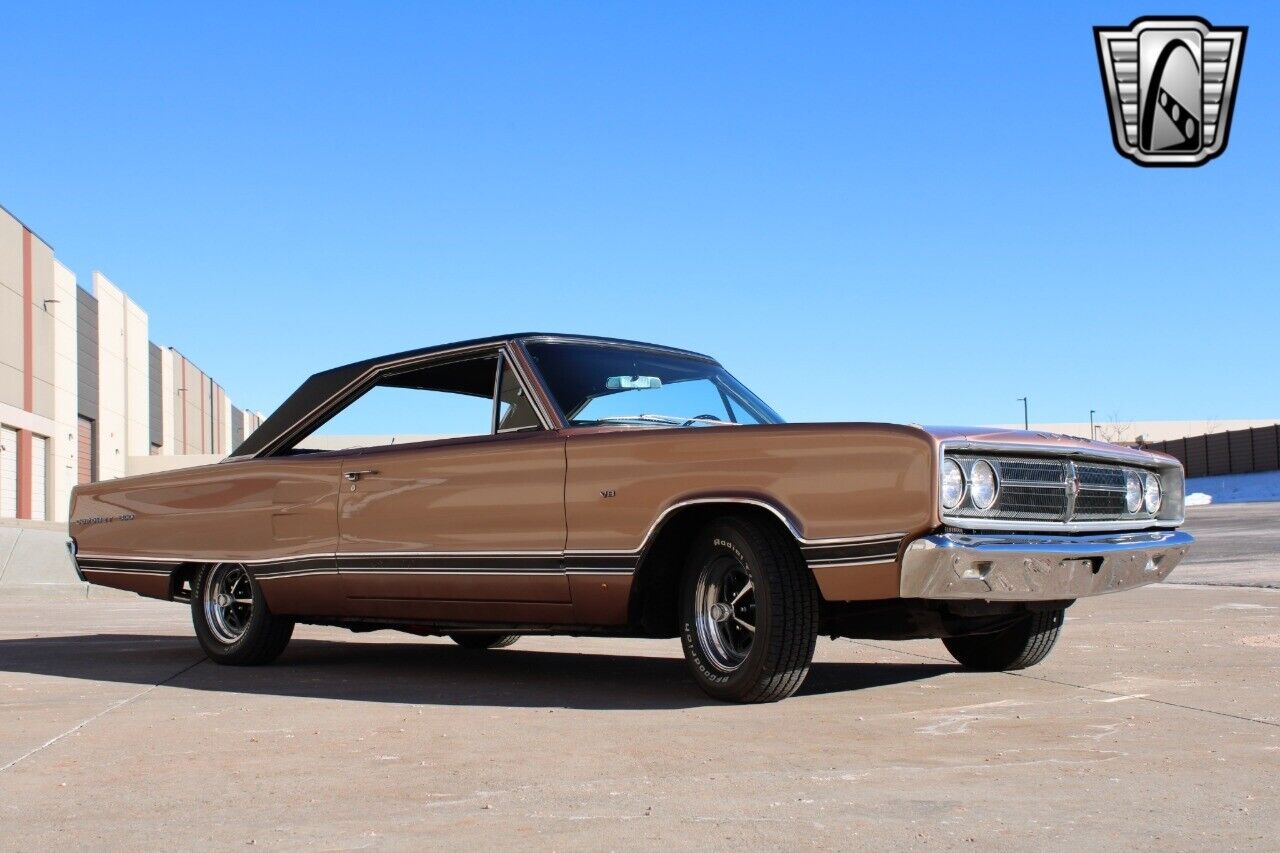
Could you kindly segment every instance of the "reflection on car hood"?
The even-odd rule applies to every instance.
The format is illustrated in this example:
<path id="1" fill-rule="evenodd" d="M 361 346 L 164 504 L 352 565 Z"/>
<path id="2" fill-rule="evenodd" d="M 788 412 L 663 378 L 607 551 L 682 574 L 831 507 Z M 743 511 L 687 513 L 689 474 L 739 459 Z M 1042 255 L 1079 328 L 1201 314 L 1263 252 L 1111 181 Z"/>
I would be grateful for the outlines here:
<path id="1" fill-rule="evenodd" d="M 1162 454 L 1121 445 L 1062 434 L 1030 430 L 1022 430 L 985 427 L 927 426 L 922 428 L 939 441 L 971 441 L 977 443 L 994 443 L 1059 449 L 1065 453 L 1078 452 L 1102 452 L 1109 455 L 1127 457 L 1137 461 L 1150 461 L 1157 458 L 1163 460 L 1169 458 Z"/>

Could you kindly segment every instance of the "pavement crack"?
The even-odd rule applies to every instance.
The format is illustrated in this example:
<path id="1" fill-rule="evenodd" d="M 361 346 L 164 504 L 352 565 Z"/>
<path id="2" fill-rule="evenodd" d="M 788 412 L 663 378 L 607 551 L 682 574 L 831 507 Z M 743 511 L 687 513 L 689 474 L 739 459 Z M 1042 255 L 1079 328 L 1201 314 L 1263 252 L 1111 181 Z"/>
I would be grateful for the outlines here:
<path id="1" fill-rule="evenodd" d="M 1197 580 L 1180 580 L 1173 582 L 1169 582 L 1159 585 L 1165 588 L 1179 588 L 1184 587 L 1193 588 L 1232 589 L 1234 590 L 1251 591 L 1259 590 L 1273 592 L 1280 589 L 1280 584 L 1273 581 L 1266 580 L 1255 583 L 1242 583 L 1233 581 Z"/>
<path id="2" fill-rule="evenodd" d="M 1083 690 L 1111 696 L 1162 705 L 1169 707 L 1208 714 L 1220 717 L 1259 724 L 1280 729 L 1280 722 L 1273 721 L 1188 705 L 1143 695 L 1123 694 L 1118 692 L 1016 671 L 997 673 L 1004 675 Z M 855 644 L 883 651 L 910 656 L 924 660 L 948 663 L 950 659 L 908 651 L 859 640 L 849 640 Z"/>
<path id="3" fill-rule="evenodd" d="M 0 581 L 2 581 L 13 556 L 16 551 L 16 547 L 22 535 L 23 531 L 19 528 L 3 561 L 0 561 Z"/>
<path id="4" fill-rule="evenodd" d="M 204 656 L 196 661 L 156 683 L 149 686 L 135 694 L 120 700 L 83 720 L 71 728 L 59 734 L 24 754 L 0 767 L 0 773 L 7 771 L 80 730 L 100 718 L 145 696 L 156 689 L 165 685 L 207 660 Z"/>

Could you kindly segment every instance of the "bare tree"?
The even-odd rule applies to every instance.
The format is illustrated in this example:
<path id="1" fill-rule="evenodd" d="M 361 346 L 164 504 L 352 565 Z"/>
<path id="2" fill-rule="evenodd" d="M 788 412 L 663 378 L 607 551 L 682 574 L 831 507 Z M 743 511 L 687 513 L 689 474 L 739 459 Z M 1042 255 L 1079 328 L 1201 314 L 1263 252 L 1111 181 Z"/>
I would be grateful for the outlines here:
<path id="1" fill-rule="evenodd" d="M 1120 443 L 1130 440 L 1133 427 L 1132 422 L 1122 421 L 1119 412 L 1112 412 L 1109 421 L 1096 425 L 1096 431 L 1099 438 L 1104 441 L 1114 443 Z"/>

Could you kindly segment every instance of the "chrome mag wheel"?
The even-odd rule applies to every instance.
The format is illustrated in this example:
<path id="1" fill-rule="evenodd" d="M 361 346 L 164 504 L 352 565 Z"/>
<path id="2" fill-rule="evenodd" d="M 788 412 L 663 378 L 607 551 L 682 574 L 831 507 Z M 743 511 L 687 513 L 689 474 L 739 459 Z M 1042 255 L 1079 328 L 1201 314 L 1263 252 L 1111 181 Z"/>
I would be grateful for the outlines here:
<path id="1" fill-rule="evenodd" d="M 210 577 L 203 587 L 203 610 L 209 630 L 220 643 L 231 644 L 240 640 L 248 629 L 253 612 L 254 598 L 252 584 L 245 567 L 234 564 L 220 564 L 212 569 Z"/>
<path id="2" fill-rule="evenodd" d="M 720 554 L 705 565 L 699 574 L 695 595 L 695 621 L 698 640 L 709 661 L 722 672 L 732 672 L 743 664 L 751 650 L 756 630 L 756 602 L 754 586 L 747 569 L 734 557 Z"/>

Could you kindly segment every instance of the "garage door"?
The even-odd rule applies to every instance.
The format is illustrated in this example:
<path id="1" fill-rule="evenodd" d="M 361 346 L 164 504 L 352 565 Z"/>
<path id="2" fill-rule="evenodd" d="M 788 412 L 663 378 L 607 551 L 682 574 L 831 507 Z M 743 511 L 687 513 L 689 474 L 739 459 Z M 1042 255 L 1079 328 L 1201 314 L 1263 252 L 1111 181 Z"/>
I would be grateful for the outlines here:
<path id="1" fill-rule="evenodd" d="M 16 430 L 6 427 L 0 427 L 0 518 L 17 518 L 17 460 L 18 438 Z"/>
<path id="2" fill-rule="evenodd" d="M 32 495 L 31 516 L 32 520 L 46 520 L 46 510 L 48 502 L 46 469 L 47 471 L 47 438 L 40 436 L 32 436 Z"/>
<path id="3" fill-rule="evenodd" d="M 78 422 L 77 471 L 77 484 L 89 483 L 92 479 L 94 455 L 94 444 L 93 439 L 94 425 L 92 420 L 81 417 Z"/>

